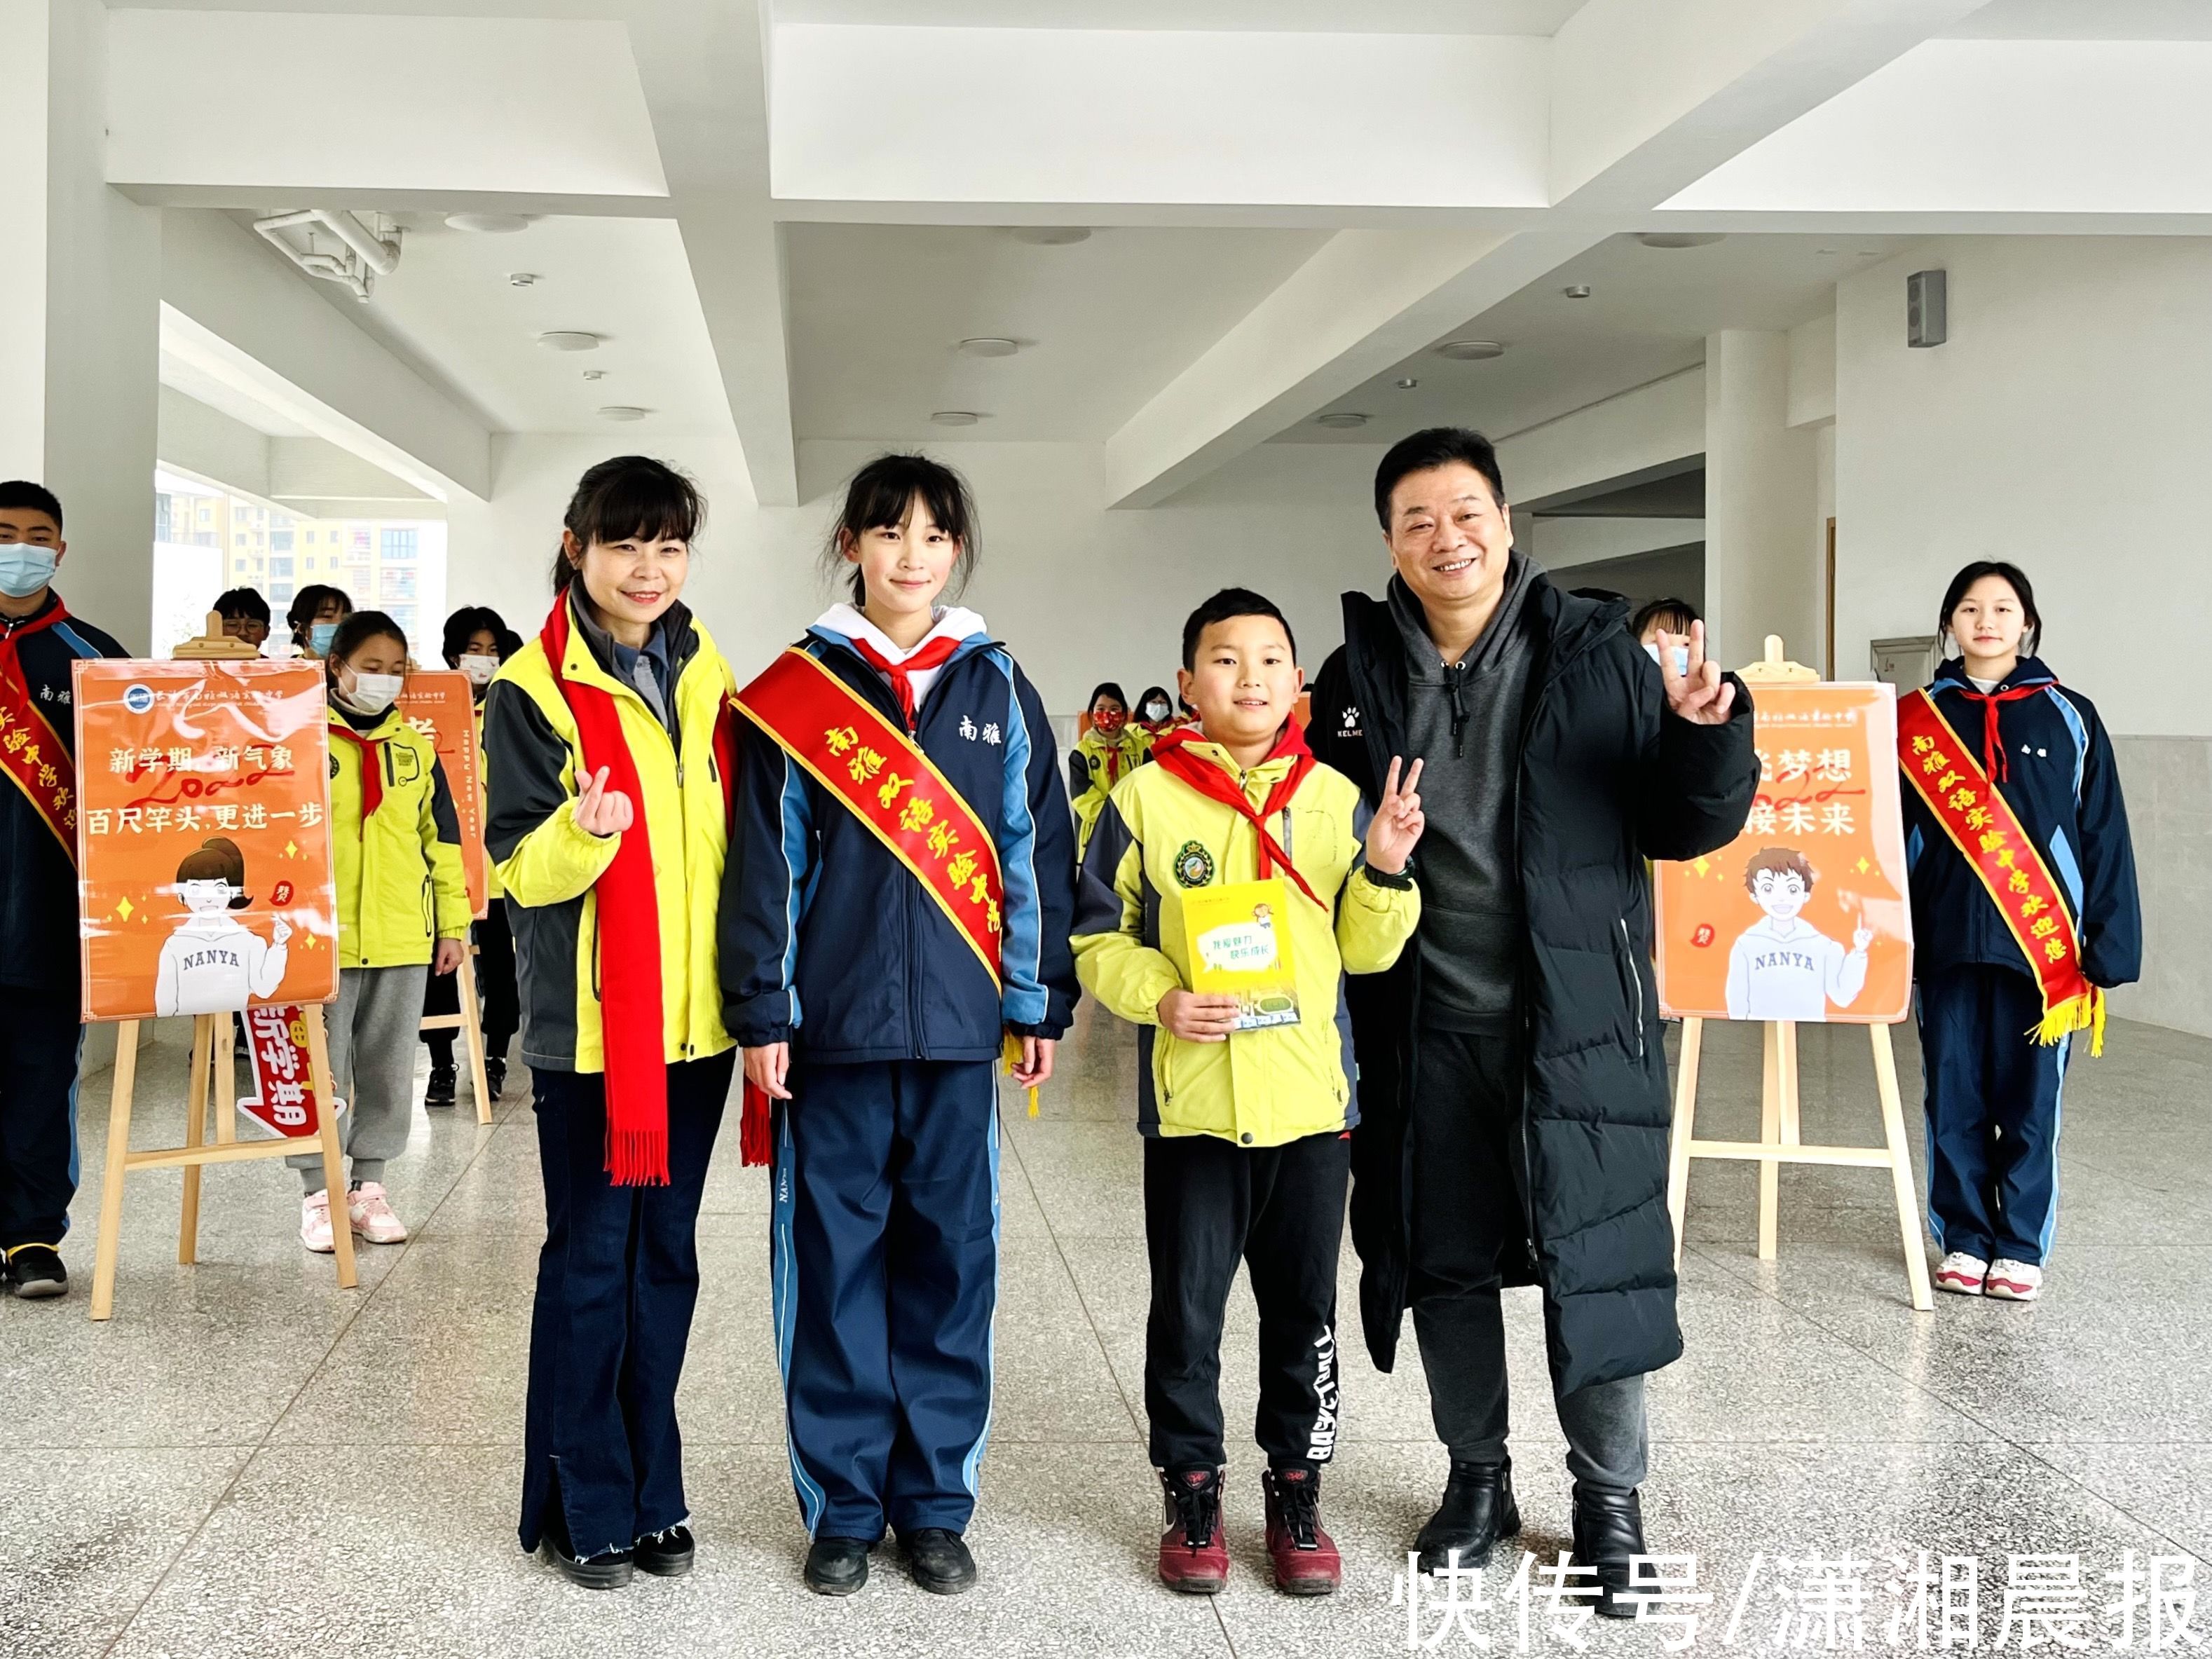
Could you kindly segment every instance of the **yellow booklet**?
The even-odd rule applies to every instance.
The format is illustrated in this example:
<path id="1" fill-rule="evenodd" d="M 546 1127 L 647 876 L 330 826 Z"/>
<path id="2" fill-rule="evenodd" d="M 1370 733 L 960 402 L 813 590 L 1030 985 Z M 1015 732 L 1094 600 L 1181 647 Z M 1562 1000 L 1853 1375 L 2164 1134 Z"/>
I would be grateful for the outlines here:
<path id="1" fill-rule="evenodd" d="M 1286 883 L 1279 876 L 1256 881 L 1191 889 L 1182 894 L 1182 906 L 1194 993 L 1237 997 L 1240 1011 L 1232 1030 L 1247 1030 L 1299 1024 L 1300 1016 L 1292 958 Z"/>

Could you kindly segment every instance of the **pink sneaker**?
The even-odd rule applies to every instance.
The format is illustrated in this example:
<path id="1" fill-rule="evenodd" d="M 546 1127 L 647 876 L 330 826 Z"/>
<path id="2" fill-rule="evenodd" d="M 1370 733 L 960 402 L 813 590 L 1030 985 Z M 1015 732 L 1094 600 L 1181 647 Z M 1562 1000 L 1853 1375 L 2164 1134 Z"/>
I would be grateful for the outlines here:
<path id="1" fill-rule="evenodd" d="M 1991 1263 L 1984 1285 L 1984 1294 L 1994 1298 L 2026 1302 L 2037 1299 L 2042 1285 L 2043 1273 L 2040 1266 L 2002 1258 Z"/>
<path id="2" fill-rule="evenodd" d="M 409 1237 L 408 1230 L 392 1209 L 381 1182 L 365 1182 L 348 1194 L 347 1206 L 352 1231 L 373 1243 L 388 1244 L 404 1242 Z"/>
<path id="3" fill-rule="evenodd" d="M 319 1192 L 303 1200 L 300 1235 L 302 1245 L 312 1253 L 332 1254 L 335 1247 L 327 1192 Z"/>
<path id="4" fill-rule="evenodd" d="M 1938 1290 L 1962 1295 L 1978 1296 L 1984 1292 L 1988 1265 L 1981 1259 L 1962 1251 L 1953 1251 L 1945 1255 L 1937 1267 L 1934 1279 L 1935 1287 Z"/>

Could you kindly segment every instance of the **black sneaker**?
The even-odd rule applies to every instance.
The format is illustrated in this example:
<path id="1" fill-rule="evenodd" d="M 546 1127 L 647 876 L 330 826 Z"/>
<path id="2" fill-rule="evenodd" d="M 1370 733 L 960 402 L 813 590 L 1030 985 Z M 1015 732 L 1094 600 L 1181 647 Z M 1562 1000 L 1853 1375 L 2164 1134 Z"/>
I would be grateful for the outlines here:
<path id="1" fill-rule="evenodd" d="M 812 1540 L 803 1569 L 803 1580 L 810 1589 L 824 1595 L 841 1596 L 854 1594 L 866 1583 L 869 1569 L 869 1555 L 874 1545 L 866 1540 L 848 1536 L 822 1535 Z"/>
<path id="2" fill-rule="evenodd" d="M 687 1526 L 678 1525 L 640 1537 L 633 1547 L 636 1570 L 653 1576 L 672 1577 L 686 1575 L 693 1569 L 696 1555 L 696 1540 Z"/>
<path id="3" fill-rule="evenodd" d="M 42 1299 L 62 1297 L 67 1293 L 67 1273 L 58 1254 L 52 1248 L 42 1244 L 24 1245 L 9 1254 L 6 1261 L 5 1284 L 21 1299 Z"/>
<path id="4" fill-rule="evenodd" d="M 635 1565 L 635 1551 L 624 1549 L 580 1558 L 570 1553 L 572 1547 L 556 1527 L 549 1526 L 540 1540 L 539 1556 L 571 1582 L 587 1589 L 603 1591 L 625 1586 L 632 1581 Z"/>
<path id="5" fill-rule="evenodd" d="M 433 1066 L 429 1073 L 424 1099 L 426 1108 L 453 1108 L 456 1103 L 458 1080 L 456 1066 L 450 1063 Z"/>
<path id="6" fill-rule="evenodd" d="M 484 1073 L 487 1093 L 489 1099 L 495 1102 L 501 1097 L 507 1076 L 507 1063 L 504 1059 L 489 1058 L 484 1062 Z"/>
<path id="7" fill-rule="evenodd" d="M 947 1528 L 927 1528 L 900 1535 L 909 1574 L 916 1586 L 937 1595 L 957 1595 L 971 1588 L 976 1581 L 976 1565 L 960 1534 Z"/>

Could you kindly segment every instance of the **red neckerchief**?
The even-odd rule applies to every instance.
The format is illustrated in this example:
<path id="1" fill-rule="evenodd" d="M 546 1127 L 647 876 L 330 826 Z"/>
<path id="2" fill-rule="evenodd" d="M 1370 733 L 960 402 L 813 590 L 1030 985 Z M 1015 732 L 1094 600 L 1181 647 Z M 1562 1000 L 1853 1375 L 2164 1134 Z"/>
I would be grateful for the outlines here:
<path id="1" fill-rule="evenodd" d="M 916 704 L 909 672 L 939 667 L 956 653 L 963 641 L 941 636 L 922 645 L 902 662 L 894 664 L 863 639 L 854 638 L 848 641 L 866 663 L 888 677 L 908 730 L 914 726 Z"/>
<path id="2" fill-rule="evenodd" d="M 1207 740 L 1197 727 L 1180 727 L 1163 734 L 1152 750 L 1152 762 L 1210 799 L 1231 806 L 1253 827 L 1258 842 L 1258 874 L 1264 879 L 1278 867 L 1317 906 L 1328 909 L 1267 829 L 1267 822 L 1287 805 L 1316 762 L 1296 720 L 1286 720 L 1278 741 L 1261 763 L 1288 756 L 1293 758 L 1286 775 L 1271 788 L 1264 806 L 1255 811 L 1238 781 L 1214 761 L 1191 752 L 1190 744 Z"/>
<path id="3" fill-rule="evenodd" d="M 558 595 L 540 636 L 554 684 L 576 721 L 580 754 L 577 778 L 604 766 L 608 771 L 607 789 L 626 793 L 635 805 L 634 825 L 622 835 L 613 860 L 594 884 L 603 973 L 600 986 L 606 1119 L 606 1169 L 615 1186 L 669 1185 L 669 1134 L 659 915 L 644 791 L 621 725 L 617 700 L 604 689 L 567 678 L 563 669 L 571 633 L 569 599 Z"/>
<path id="4" fill-rule="evenodd" d="M 1107 771 L 1109 789 L 1117 782 L 1121 763 L 1124 757 L 1123 736 L 1127 726 L 1109 732 L 1094 723 L 1091 730 L 1099 736 L 1103 744 L 1103 757 Z"/>
<path id="5" fill-rule="evenodd" d="M 2055 682 L 2045 682 L 1984 693 L 1966 682 L 1955 683 L 1955 688 L 1966 698 L 1982 703 L 1984 713 L 1984 769 L 1996 782 L 2008 781 L 2008 763 L 1999 729 L 1998 704 L 2018 701 L 2037 695 Z"/>
<path id="6" fill-rule="evenodd" d="M 362 795 L 362 817 L 364 822 L 380 808 L 383 793 L 381 749 L 389 738 L 368 736 L 350 726 L 341 712 L 332 711 L 336 717 L 329 722 L 331 736 L 353 743 L 361 750 L 360 764 Z"/>
<path id="7" fill-rule="evenodd" d="M 4 680 L 27 705 L 31 698 L 30 690 L 21 665 L 17 647 L 21 638 L 48 629 L 68 617 L 68 612 L 58 595 L 54 595 L 48 609 L 27 620 L 0 628 L 0 680 Z"/>

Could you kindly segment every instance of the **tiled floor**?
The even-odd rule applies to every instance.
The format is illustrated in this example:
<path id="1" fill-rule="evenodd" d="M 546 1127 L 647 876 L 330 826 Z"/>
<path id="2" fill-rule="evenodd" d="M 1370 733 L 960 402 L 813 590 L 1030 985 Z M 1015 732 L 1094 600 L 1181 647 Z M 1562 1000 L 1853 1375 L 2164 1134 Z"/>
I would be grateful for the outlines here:
<path id="1" fill-rule="evenodd" d="M 362 1287 L 346 1293 L 295 1243 L 296 1187 L 281 1167 L 250 1164 L 208 1172 L 201 1266 L 175 1265 L 176 1175 L 132 1177 L 116 1318 L 102 1327 L 85 1319 L 106 1102 L 104 1073 L 86 1088 L 85 1188 L 67 1253 L 78 1290 L 65 1304 L 0 1304 L 0 1654 L 12 1659 L 361 1655 L 365 1659 L 799 1654 L 1377 1654 L 1407 1650 L 1408 1610 L 1393 1601 L 1394 1576 L 1443 1473 L 1409 1340 L 1397 1375 L 1372 1372 L 1350 1318 L 1356 1267 L 1346 1255 L 1346 1439 L 1328 1486 L 1327 1516 L 1349 1560 L 1346 1592 L 1320 1605 L 1274 1595 L 1259 1547 L 1256 1454 L 1232 1449 L 1234 1583 L 1212 1603 L 1173 1597 L 1149 1577 L 1155 1507 L 1140 1424 L 1145 1271 L 1127 1030 L 1087 1018 L 1036 1121 L 1007 1097 L 996 1426 L 974 1534 L 984 1583 L 958 1601 L 921 1595 L 881 1556 L 875 1583 L 854 1601 L 827 1603 L 802 1591 L 767 1304 L 765 1176 L 739 1169 L 726 1135 L 701 1230 L 708 1272 L 682 1401 L 702 1562 L 692 1577 L 599 1595 L 566 1587 L 514 1548 L 521 1385 L 539 1205 L 528 1109 L 513 1097 L 484 1130 L 468 1110 L 422 1119 L 390 1183 L 414 1241 L 362 1254 Z M 1680 1303 L 1688 1355 L 1653 1382 L 1652 1547 L 1695 1554 L 1711 1607 L 1698 1646 L 1718 1646 L 1748 1582 L 1733 1647 L 1764 1649 L 1814 1556 L 1863 1560 L 1869 1648 L 1883 1646 L 1894 1556 L 1908 1549 L 1981 1557 L 1983 1645 L 1998 1634 L 2008 1553 L 2076 1554 L 2097 1606 L 2124 1553 L 2212 1556 L 2212 1393 L 2200 1368 L 2212 1353 L 2212 1042 L 2126 1024 L 2069 1079 L 2060 1247 L 2047 1299 L 2033 1309 L 1945 1298 L 1932 1317 L 1906 1305 L 1885 1178 L 1875 1171 L 1785 1170 L 1780 1260 L 1756 1261 L 1749 1166 L 1697 1167 Z M 1531 1293 L 1509 1297 L 1526 1546 L 1547 1555 L 1564 1542 L 1565 1490 Z M 1872 1139 L 1872 1073 L 1863 1036 L 1841 1029 L 1804 1036 L 1807 1138 Z M 1756 1033 L 1718 1028 L 1707 1037 L 1705 1133 L 1755 1134 Z M 185 1032 L 165 1029 L 141 1060 L 145 1143 L 176 1135 Z M 1251 1420 L 1255 1322 L 1234 1309 L 1224 1371 L 1231 1431 Z M 1661 1633 L 1626 1626 L 1589 1633 L 1599 1650 L 1650 1652 Z M 1474 1618 L 1502 1652 L 1516 1640 L 1510 1608 Z M 1529 1644 L 1558 1648 L 1538 1604 Z M 1475 1652 L 1458 1627 L 1430 1650 Z M 1443 1628 L 1434 1607 L 1415 1607 L 1424 1638 Z M 1917 1061 L 1907 1032 L 1899 1060 L 1911 1090 Z"/>

